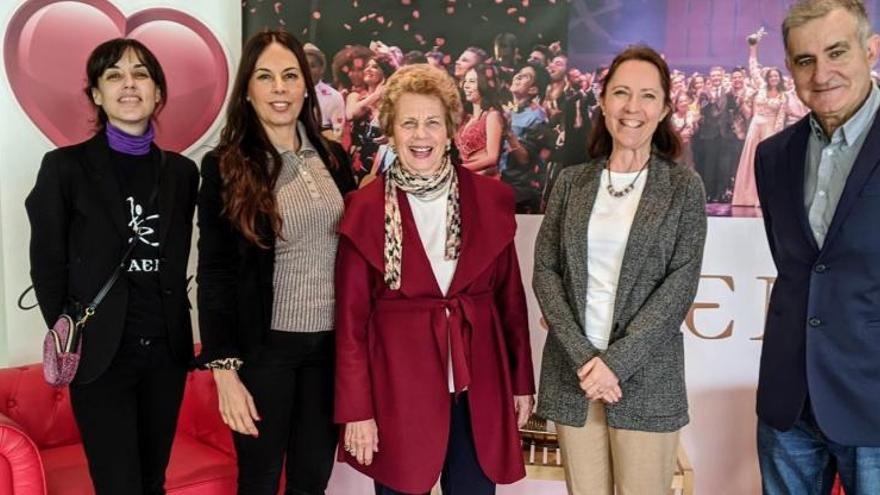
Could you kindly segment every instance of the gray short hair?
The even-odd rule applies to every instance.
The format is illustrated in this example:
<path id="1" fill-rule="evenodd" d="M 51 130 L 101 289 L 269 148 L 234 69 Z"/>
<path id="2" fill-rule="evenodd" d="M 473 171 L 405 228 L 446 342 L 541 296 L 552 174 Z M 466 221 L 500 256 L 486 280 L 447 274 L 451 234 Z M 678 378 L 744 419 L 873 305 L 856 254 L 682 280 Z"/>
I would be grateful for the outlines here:
<path id="1" fill-rule="evenodd" d="M 872 31 L 870 23 L 863 0 L 799 0 L 788 11 L 782 25 L 783 40 L 785 49 L 788 55 L 788 42 L 790 30 L 801 26 L 811 21 L 825 16 L 836 9 L 842 9 L 850 13 L 856 18 L 859 41 L 863 48 L 867 48 L 867 43 Z"/>

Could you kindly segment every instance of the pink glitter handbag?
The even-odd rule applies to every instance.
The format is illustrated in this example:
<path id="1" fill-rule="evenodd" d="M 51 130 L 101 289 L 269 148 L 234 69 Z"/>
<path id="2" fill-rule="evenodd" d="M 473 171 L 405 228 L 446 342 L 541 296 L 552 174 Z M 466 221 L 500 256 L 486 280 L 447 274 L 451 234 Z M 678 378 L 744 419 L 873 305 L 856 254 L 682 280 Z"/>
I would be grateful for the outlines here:
<path id="1" fill-rule="evenodd" d="M 73 379 L 76 373 L 80 359 L 81 345 L 81 330 L 90 315 L 94 313 L 93 308 L 88 308 L 92 313 L 86 312 L 83 317 L 77 321 L 67 314 L 62 314 L 44 337 L 43 346 L 43 369 L 46 382 L 50 385 L 57 387 L 67 386 Z"/>

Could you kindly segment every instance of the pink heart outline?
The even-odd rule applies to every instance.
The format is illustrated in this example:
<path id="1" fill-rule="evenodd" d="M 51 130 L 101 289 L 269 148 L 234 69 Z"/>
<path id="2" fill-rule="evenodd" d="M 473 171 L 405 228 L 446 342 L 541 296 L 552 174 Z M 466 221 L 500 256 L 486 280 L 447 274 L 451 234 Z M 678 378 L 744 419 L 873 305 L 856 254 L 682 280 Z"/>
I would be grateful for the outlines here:
<path id="1" fill-rule="evenodd" d="M 19 7 L 10 20 L 4 42 L 5 67 L 10 85 L 21 106 L 37 127 L 56 145 L 64 146 L 88 139 L 93 133 L 94 111 L 83 93 L 86 84 L 84 70 L 86 57 L 98 43 L 114 37 L 127 36 L 144 41 L 156 55 L 164 69 L 169 88 L 166 106 L 157 118 L 157 142 L 164 148 L 180 152 L 198 141 L 210 128 L 217 118 L 225 100 L 229 76 L 226 53 L 212 32 L 201 22 L 188 14 L 169 8 L 151 8 L 139 11 L 127 17 L 107 0 L 30 0 Z M 56 29 L 50 34 L 40 33 L 41 23 L 59 26 L 62 13 L 76 16 L 82 31 Z M 49 37 L 48 41 L 35 39 L 40 35 Z M 64 24 L 76 24 L 65 19 Z"/>

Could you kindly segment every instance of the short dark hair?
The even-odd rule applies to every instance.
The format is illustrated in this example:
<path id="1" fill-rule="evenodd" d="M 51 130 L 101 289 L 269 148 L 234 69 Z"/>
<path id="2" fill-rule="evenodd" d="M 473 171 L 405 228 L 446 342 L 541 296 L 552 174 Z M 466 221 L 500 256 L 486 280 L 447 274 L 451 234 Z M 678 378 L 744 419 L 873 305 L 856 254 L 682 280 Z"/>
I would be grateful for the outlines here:
<path id="1" fill-rule="evenodd" d="M 520 69 L 520 70 L 527 67 L 531 67 L 535 74 L 533 85 L 537 88 L 539 97 L 543 99 L 546 89 L 550 82 L 550 75 L 545 66 L 535 61 L 527 61 Z"/>
<path id="2" fill-rule="evenodd" d="M 549 48 L 545 45 L 541 44 L 537 44 L 532 47 L 531 52 L 537 51 L 543 54 L 545 61 L 549 61 L 552 57 L 552 53 Z"/>
<path id="3" fill-rule="evenodd" d="M 416 50 L 411 50 L 404 55 L 403 60 L 403 65 L 410 65 L 418 63 L 428 63 L 427 56 L 422 51 Z"/>
<path id="4" fill-rule="evenodd" d="M 619 67 L 625 62 L 632 60 L 642 61 L 652 64 L 658 70 L 660 83 L 663 93 L 663 103 L 669 110 L 666 115 L 659 123 L 652 138 L 652 145 L 654 152 L 661 157 L 671 161 L 680 155 L 682 145 L 679 137 L 672 127 L 670 119 L 672 113 L 670 69 L 664 59 L 652 48 L 643 44 L 637 44 L 629 47 L 615 57 L 603 82 L 600 99 L 604 98 L 608 82 L 612 80 Z M 588 151 L 592 158 L 606 157 L 610 156 L 613 146 L 613 140 L 605 124 L 604 115 L 600 106 L 588 142 Z"/>
<path id="5" fill-rule="evenodd" d="M 161 97 L 154 111 L 154 115 L 158 114 L 164 106 L 168 96 L 167 84 L 164 72 L 157 58 L 147 47 L 137 40 L 126 38 L 115 38 L 100 44 L 92 51 L 87 60 L 86 67 L 86 74 L 87 84 L 84 91 L 89 103 L 95 108 L 96 114 L 95 127 L 97 131 L 103 130 L 108 120 L 107 116 L 102 107 L 95 103 L 92 94 L 92 90 L 98 87 L 99 80 L 105 71 L 117 63 L 127 51 L 131 50 L 147 70 L 151 78 L 159 90 Z"/>

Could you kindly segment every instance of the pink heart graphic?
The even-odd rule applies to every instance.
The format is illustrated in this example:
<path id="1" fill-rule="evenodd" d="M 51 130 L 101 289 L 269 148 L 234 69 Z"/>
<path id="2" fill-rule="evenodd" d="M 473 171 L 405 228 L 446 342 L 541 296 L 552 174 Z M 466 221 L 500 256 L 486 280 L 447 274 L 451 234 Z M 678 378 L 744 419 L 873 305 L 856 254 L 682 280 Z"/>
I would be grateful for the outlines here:
<path id="1" fill-rule="evenodd" d="M 86 83 L 85 64 L 89 54 L 101 42 L 121 36 L 137 39 L 150 48 L 162 65 L 168 84 L 167 102 L 158 119 L 157 142 L 162 148 L 182 151 L 197 141 L 214 122 L 223 104 L 229 77 L 226 55 L 219 42 L 205 25 L 187 14 L 168 8 L 152 8 L 138 12 L 127 18 L 107 0 L 31 0 L 23 4 L 11 18 L 4 42 L 5 68 L 13 91 L 22 107 L 37 126 L 54 143 L 60 146 L 81 142 L 93 134 L 94 113 L 83 92 Z"/>

